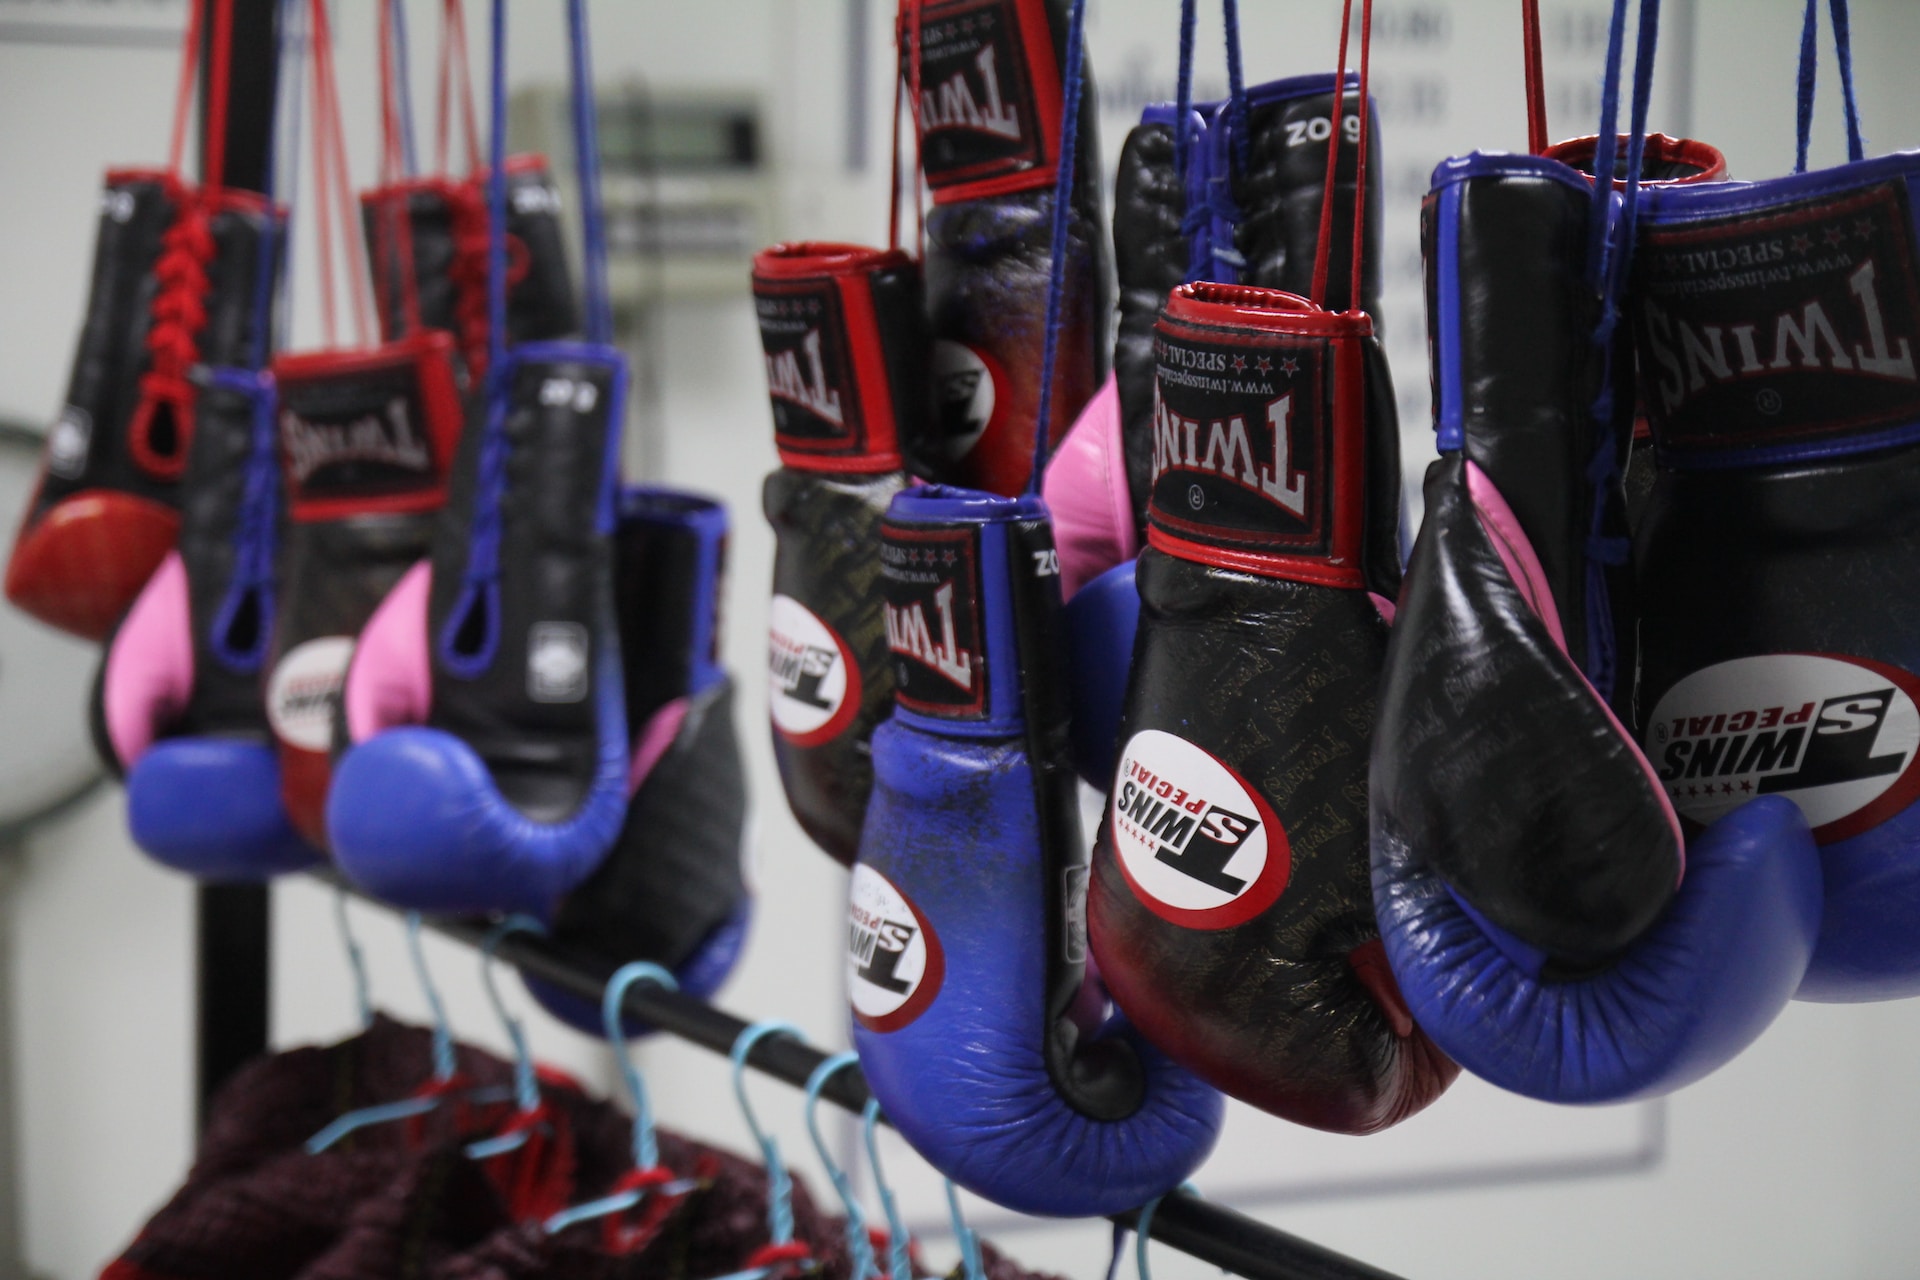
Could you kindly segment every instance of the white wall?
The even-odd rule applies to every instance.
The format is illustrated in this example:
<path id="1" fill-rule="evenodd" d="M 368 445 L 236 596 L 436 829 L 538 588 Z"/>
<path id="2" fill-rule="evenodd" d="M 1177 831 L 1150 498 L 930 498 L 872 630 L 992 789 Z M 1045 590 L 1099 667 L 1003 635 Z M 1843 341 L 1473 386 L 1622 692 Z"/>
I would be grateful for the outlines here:
<path id="1" fill-rule="evenodd" d="M 1368 1141 L 1313 1135 L 1239 1109 L 1221 1155 L 1197 1181 L 1277 1225 L 1407 1276 L 1894 1276 L 1914 1273 L 1920 1227 L 1908 1205 L 1920 1180 L 1920 1004 L 1792 1008 L 1749 1054 L 1661 1109 L 1561 1110 L 1520 1102 L 1468 1082 L 1396 1132 Z M 9 1008 L 18 1045 L 29 1259 L 36 1272 L 63 1280 L 89 1275 L 177 1180 L 190 1156 L 191 891 L 128 846 L 117 792 L 34 836 L 6 910 L 17 954 Z M 763 733 L 760 670 L 771 540 L 758 514 L 758 480 L 774 464 L 750 311 L 740 299 L 674 306 L 661 326 L 665 443 L 660 478 L 723 495 L 736 515 L 726 652 L 745 683 L 741 717 L 753 775 L 763 912 L 742 968 L 721 1001 L 741 1013 L 791 1017 L 825 1045 L 845 1042 L 837 955 L 843 875 L 805 842 L 783 808 Z M 0 413 L 43 421 L 58 403 L 85 275 L 99 169 L 163 155 L 170 53 L 0 44 Z M 595 8 L 601 77 L 644 75 L 655 85 L 756 87 L 767 96 L 782 181 L 783 235 L 875 240 L 885 233 L 884 168 L 842 173 L 844 8 L 827 0 L 624 0 Z M 1452 151 L 1524 144 L 1511 0 L 1422 0 L 1379 8 L 1380 19 L 1443 11 L 1450 24 L 1440 44 L 1384 43 L 1377 53 L 1392 188 L 1390 331 L 1411 455 L 1426 444 L 1415 225 L 1408 213 L 1433 163 Z M 1797 3 L 1697 0 L 1693 131 L 1722 145 L 1743 177 L 1783 172 L 1790 158 Z M 344 1035 L 353 1027 L 352 999 L 325 892 L 298 882 L 276 892 L 274 1036 L 280 1044 Z M 1104 86 L 1103 140 L 1111 154 L 1143 96 L 1172 85 L 1173 0 L 1093 0 L 1092 52 Z M 1920 5 L 1882 0 L 1856 6 L 1855 31 L 1868 141 L 1878 149 L 1920 144 L 1909 51 L 1920 47 Z M 679 1128 L 745 1144 L 717 1058 L 661 1042 L 643 1051 L 663 1119 Z M 1248 76 L 1258 80 L 1329 65 L 1336 31 L 1333 5 L 1246 5 Z M 1099 1223 L 998 1231 L 1021 1259 L 1084 1279 L 1104 1268 L 1107 1228 Z M 424 1015 L 392 917 L 355 907 L 379 1002 L 406 1017 Z M 435 945 L 429 953 L 461 1034 L 499 1047 L 471 951 Z M 514 7 L 516 80 L 549 79 L 561 70 L 555 0 L 523 0 Z M 340 4 L 350 130 L 370 141 L 367 4 Z M 1549 44 L 1556 135 L 1590 130 L 1582 72 L 1594 51 Z M 538 1050 L 603 1086 L 610 1079 L 603 1049 L 532 1012 Z M 1526 1186 L 1482 1186 L 1490 1170 L 1548 1161 L 1618 1168 L 1638 1160 L 1650 1168 Z M 794 1154 L 806 1147 L 793 1092 L 769 1083 L 756 1092 Z M 870 104 L 888 103 L 885 0 L 871 0 Z M 60 12 L 50 0 L 0 0 L 0 24 Z M 316 342 L 311 275 L 300 283 L 296 341 Z M 1839 158 L 1837 109 L 1821 118 L 1817 162 Z M 1220 83 L 1217 41 L 1203 24 L 1201 88 Z M 1156 1249 L 1159 1275 L 1198 1278 L 1206 1268 Z M 891 1165 L 919 1204 L 929 1185 L 898 1152 Z M 416 52 L 425 58 L 432 6 L 412 0 Z M 1671 123 L 1678 69 L 1669 66 L 1654 123 Z M 1440 1188 L 1382 1193 L 1383 1179 L 1402 1175 Z M 1561 15 L 1605 9 L 1546 0 L 1550 33 Z M 126 8 L 164 14 L 166 0 L 143 0 Z"/>

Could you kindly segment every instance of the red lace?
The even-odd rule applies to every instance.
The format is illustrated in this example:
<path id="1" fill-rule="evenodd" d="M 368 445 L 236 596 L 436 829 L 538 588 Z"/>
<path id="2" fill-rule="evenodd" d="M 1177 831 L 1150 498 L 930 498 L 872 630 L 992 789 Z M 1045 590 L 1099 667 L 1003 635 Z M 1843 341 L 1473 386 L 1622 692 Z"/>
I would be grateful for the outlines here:
<path id="1" fill-rule="evenodd" d="M 182 57 L 165 195 L 175 211 L 173 221 L 163 236 L 154 271 L 157 287 L 145 341 L 149 364 L 139 381 L 140 397 L 128 426 L 129 450 L 137 466 L 161 479 L 177 479 L 184 471 L 198 394 L 188 374 L 200 360 L 199 339 L 207 321 L 208 269 L 216 249 L 210 223 L 223 175 L 228 68 L 230 64 L 233 0 L 217 0 L 213 13 L 211 58 L 203 164 L 207 181 L 197 190 L 181 177 L 187 128 L 199 65 L 199 50 L 206 19 L 206 0 L 196 0 L 190 11 Z M 163 408 L 173 430 L 164 440 L 159 427 Z"/>
<path id="2" fill-rule="evenodd" d="M 452 215 L 454 254 L 448 273 L 456 288 L 455 315 L 456 335 L 471 379 L 476 383 L 485 376 L 488 363 L 490 316 L 487 287 L 488 255 L 488 216 L 483 183 L 476 178 L 447 188 Z M 529 271 L 530 253 L 520 237 L 507 235 L 507 285 L 510 290 L 519 284 Z"/>

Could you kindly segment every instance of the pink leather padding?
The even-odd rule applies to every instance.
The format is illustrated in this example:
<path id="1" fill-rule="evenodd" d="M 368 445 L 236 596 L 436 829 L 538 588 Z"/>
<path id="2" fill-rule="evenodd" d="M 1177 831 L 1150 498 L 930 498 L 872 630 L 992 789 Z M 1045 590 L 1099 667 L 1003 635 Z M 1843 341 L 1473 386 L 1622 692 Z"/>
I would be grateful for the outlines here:
<path id="1" fill-rule="evenodd" d="M 1379 615 L 1385 623 L 1391 627 L 1396 617 L 1397 605 L 1395 601 L 1375 592 L 1369 592 L 1369 597 Z"/>
<path id="2" fill-rule="evenodd" d="M 431 562 L 423 560 L 410 568 L 379 605 L 358 638 L 346 677 L 343 696 L 350 741 L 356 745 L 389 728 L 425 723 L 431 706 L 431 677 L 427 627 L 431 572 Z"/>
<path id="3" fill-rule="evenodd" d="M 689 698 L 682 696 L 663 705 L 652 714 L 632 746 L 627 795 L 629 799 L 638 792 L 655 766 L 680 733 L 688 712 Z"/>
<path id="4" fill-rule="evenodd" d="M 113 640 L 102 680 L 103 716 L 111 744 L 122 768 L 131 768 L 184 711 L 193 687 L 194 674 L 188 582 L 183 562 L 177 550 L 167 554 L 135 600 Z"/>
<path id="5" fill-rule="evenodd" d="M 1085 406 L 1047 465 L 1042 494 L 1052 515 L 1062 579 L 1063 598 L 1069 598 L 1087 582 L 1138 554 L 1139 545 L 1128 482 L 1116 378 L 1111 374 Z"/>
<path id="6" fill-rule="evenodd" d="M 1471 459 L 1465 463 L 1470 496 L 1481 524 L 1490 537 L 1510 577 L 1563 654 L 1567 651 L 1564 632 L 1543 568 L 1523 528 L 1495 484 Z M 1581 670 L 1574 668 L 1587 685 L 1595 703 L 1606 716 L 1613 729 L 1628 746 L 1643 771 L 1671 829 L 1680 860 L 1679 879 L 1685 876 L 1685 843 L 1680 822 L 1665 789 L 1643 752 Z"/>

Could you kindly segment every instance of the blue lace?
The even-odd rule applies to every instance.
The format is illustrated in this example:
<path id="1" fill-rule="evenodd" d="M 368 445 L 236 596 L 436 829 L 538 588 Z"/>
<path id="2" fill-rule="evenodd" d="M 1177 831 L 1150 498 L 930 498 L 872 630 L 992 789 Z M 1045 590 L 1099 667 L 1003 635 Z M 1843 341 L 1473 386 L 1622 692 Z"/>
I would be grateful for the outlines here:
<path id="1" fill-rule="evenodd" d="M 499 562 L 502 534 L 501 506 L 512 448 L 505 429 L 510 372 L 506 356 L 506 102 L 505 79 L 506 0 L 493 0 L 491 18 L 490 138 L 488 279 L 489 357 L 486 418 L 478 461 L 468 561 L 459 593 L 438 638 L 442 663 L 453 675 L 472 679 L 491 667 L 500 641 Z M 572 117 L 585 249 L 586 340 L 607 345 L 612 337 L 612 313 L 607 281 L 607 262 L 585 0 L 568 0 Z M 479 636 L 463 646 L 461 642 L 478 612 Z"/>
<path id="2" fill-rule="evenodd" d="M 1628 0 L 1615 0 L 1610 27 L 1599 136 L 1596 145 L 1589 255 L 1589 278 L 1599 297 L 1600 314 L 1591 339 L 1599 352 L 1602 382 L 1589 411 L 1598 427 L 1596 448 L 1585 471 L 1591 491 L 1592 516 L 1586 546 L 1586 675 L 1603 698 L 1611 699 L 1617 679 L 1618 647 L 1612 624 L 1606 569 L 1626 563 L 1631 549 L 1627 539 L 1604 533 L 1608 501 L 1620 474 L 1613 373 L 1617 333 L 1636 233 L 1648 105 L 1650 100 L 1659 22 L 1659 0 L 1640 0 L 1623 197 L 1616 204 L 1612 185 L 1618 144 L 1617 125 L 1620 72 L 1623 59 Z"/>
<path id="3" fill-rule="evenodd" d="M 1802 30 L 1797 89 L 1797 144 L 1795 173 L 1803 173 L 1807 170 L 1817 71 L 1817 26 L 1818 0 L 1807 0 Z M 1842 91 L 1849 161 L 1857 163 L 1864 158 L 1865 148 L 1859 123 L 1851 54 L 1850 27 L 1846 0 L 1830 0 L 1830 12 Z"/>
<path id="4" fill-rule="evenodd" d="M 1040 493 L 1049 454 L 1055 368 L 1062 328 L 1066 264 L 1071 248 L 1068 235 L 1078 137 L 1078 115 L 1083 86 L 1085 0 L 1072 0 L 1068 28 L 1061 125 L 1053 200 L 1048 291 L 1046 307 L 1039 407 L 1036 420 L 1033 462 L 1026 493 Z"/>
<path id="5" fill-rule="evenodd" d="M 1243 214 L 1232 196 L 1231 174 L 1225 166 L 1206 166 L 1202 177 L 1195 181 L 1190 157 L 1195 135 L 1191 127 L 1196 0 L 1182 0 L 1179 63 L 1177 74 L 1174 144 L 1174 170 L 1185 200 L 1181 231 L 1191 250 L 1186 279 L 1238 282 L 1246 261 L 1233 244 L 1232 231 Z M 1229 87 L 1227 131 L 1232 140 L 1232 159 L 1243 172 L 1250 165 L 1250 109 L 1244 83 L 1237 0 L 1222 0 Z"/>
<path id="6" fill-rule="evenodd" d="M 227 389 L 242 390 L 250 399 L 249 455 L 244 465 L 242 498 L 237 516 L 234 573 L 210 624 L 209 651 L 221 664 L 237 674 L 259 672 L 267 654 L 276 595 L 275 580 L 281 490 L 275 417 L 277 403 L 269 365 L 275 277 L 281 265 L 291 260 L 291 239 L 280 231 L 273 212 L 280 149 L 278 101 L 288 96 L 295 153 L 298 149 L 300 84 L 295 78 L 290 97 L 283 85 L 271 105 L 264 175 L 265 216 L 261 234 L 252 307 L 252 342 L 247 369 Z M 291 0 L 280 0 L 275 22 L 275 67 L 286 68 L 289 60 L 284 57 Z M 231 645 L 232 634 L 243 611 L 252 606 L 254 620 L 251 643 L 242 650 Z M 295 77 L 303 57 L 292 60 Z"/>

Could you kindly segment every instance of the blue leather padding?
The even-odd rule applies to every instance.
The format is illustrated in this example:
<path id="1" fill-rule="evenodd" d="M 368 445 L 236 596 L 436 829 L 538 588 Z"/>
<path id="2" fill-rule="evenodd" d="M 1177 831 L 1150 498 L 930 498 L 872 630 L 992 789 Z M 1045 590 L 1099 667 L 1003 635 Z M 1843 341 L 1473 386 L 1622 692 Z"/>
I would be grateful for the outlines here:
<path id="1" fill-rule="evenodd" d="M 1641 189 L 1639 219 L 1642 225 L 1678 225 L 1694 219 L 1715 218 L 1729 214 L 1767 211 L 1783 204 L 1823 195 L 1839 194 L 1889 180 L 1911 181 L 1920 177 L 1920 151 L 1905 151 L 1815 171 L 1756 181 L 1731 181 L 1650 186 Z"/>
<path id="2" fill-rule="evenodd" d="M 410 725 L 388 730 L 349 750 L 336 767 L 327 799 L 328 835 L 337 865 L 362 888 L 399 907 L 433 913 L 523 912 L 548 922 L 561 897 L 592 873 L 617 837 L 625 817 L 629 763 L 619 659 L 613 645 L 599 644 L 593 683 L 601 732 L 593 781 L 577 809 L 564 822 L 550 823 L 529 818 L 502 796 L 487 766 L 466 742 L 440 730 Z"/>
<path id="3" fill-rule="evenodd" d="M 1121 1212 L 1175 1187 L 1205 1159 L 1218 1137 L 1224 1105 L 1220 1095 L 1175 1065 L 1120 1023 L 1111 1023 L 1099 1034 L 1125 1036 L 1144 1066 L 1144 1105 L 1123 1120 L 1098 1122 L 1075 1110 L 1056 1090 L 1044 1060 L 1048 861 L 1041 847 L 1031 775 L 1021 741 L 955 741 L 891 721 L 881 723 L 873 738 L 875 783 L 861 842 L 861 861 L 884 876 L 919 908 L 945 955 L 945 978 L 928 1007 L 907 1026 L 885 1033 L 853 1029 L 862 1067 L 886 1114 L 921 1155 L 953 1181 L 1007 1208 L 1031 1214 L 1077 1217 Z"/>
<path id="4" fill-rule="evenodd" d="M 1818 854 L 1798 806 L 1780 797 L 1762 797 L 1723 817 L 1691 843 L 1684 882 L 1664 915 L 1628 952 L 1599 973 L 1562 981 L 1531 978 L 1455 901 L 1441 880 L 1416 862 L 1403 842 L 1377 828 L 1374 834 L 1373 883 L 1376 909 L 1390 964 L 1415 1020 L 1439 1046 L 1469 1071 L 1512 1092 L 1555 1103 L 1603 1103 L 1664 1094 L 1711 1073 L 1746 1047 L 1773 1021 L 1802 980 L 1818 929 L 1823 901 Z"/>
<path id="5" fill-rule="evenodd" d="M 718 500 L 690 491 L 651 486 L 629 486 L 619 492 L 619 516 L 621 523 L 632 521 L 689 529 L 696 534 L 700 545 L 695 591 L 690 613 L 692 631 L 688 641 L 689 675 L 686 693 L 696 697 L 726 679 L 726 667 L 717 661 L 717 627 L 721 613 L 718 598 L 724 586 L 723 575 L 726 546 L 730 524 L 726 507 Z"/>
<path id="6" fill-rule="evenodd" d="M 1896 999 L 1920 995 L 1920 866 L 1920 805 L 1914 805 L 1864 833 L 1820 848 L 1825 889 L 1825 916 L 1813 958 L 1796 998 L 1828 1002 Z"/>
<path id="7" fill-rule="evenodd" d="M 322 858 L 292 827 L 281 802 L 278 752 L 267 744 L 231 738 L 184 737 L 157 741 L 127 773 L 128 821 L 134 841 L 158 862 L 203 879 L 221 881 L 260 880 L 313 866 Z"/>
<path id="8" fill-rule="evenodd" d="M 679 993 L 701 1000 L 710 1000 L 724 985 L 733 972 L 745 948 L 753 913 L 753 901 L 749 896 L 734 914 L 714 927 L 691 956 L 673 970 L 679 984 Z M 605 1028 L 600 1005 L 522 972 L 524 985 L 544 1009 L 561 1022 L 585 1034 L 605 1039 Z M 623 1020 L 623 1029 L 630 1038 L 653 1034 L 656 1029 L 652 1025 L 630 1017 Z"/>
<path id="9" fill-rule="evenodd" d="M 1129 560 L 1106 571 L 1081 588 L 1065 606 L 1070 658 L 1067 670 L 1072 713 L 1070 742 L 1075 770 L 1085 782 L 1103 792 L 1111 788 L 1118 760 L 1120 726 L 1141 608 L 1136 581 L 1136 561 Z"/>
<path id="10" fill-rule="evenodd" d="M 1436 449 L 1443 454 L 1464 448 L 1464 380 L 1460 368 L 1460 347 L 1459 218 L 1464 189 L 1460 182 L 1450 182 L 1436 191 L 1438 223 L 1434 250 L 1437 293 L 1434 304 L 1436 326 L 1433 340 L 1434 384 L 1437 390 Z"/>

